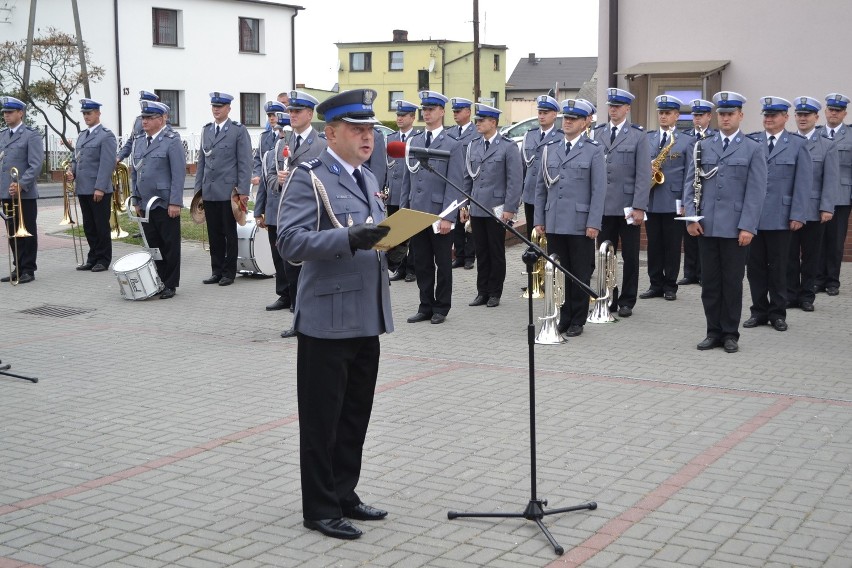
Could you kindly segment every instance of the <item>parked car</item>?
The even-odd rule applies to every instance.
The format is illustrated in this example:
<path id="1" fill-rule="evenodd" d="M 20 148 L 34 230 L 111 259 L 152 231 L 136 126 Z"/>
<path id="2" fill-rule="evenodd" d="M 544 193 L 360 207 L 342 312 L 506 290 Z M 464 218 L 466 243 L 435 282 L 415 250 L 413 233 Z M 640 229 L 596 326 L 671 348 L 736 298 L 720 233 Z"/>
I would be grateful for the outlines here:
<path id="1" fill-rule="evenodd" d="M 384 136 L 386 140 L 388 136 L 396 131 L 386 126 L 381 124 L 378 124 L 373 126 L 377 129 L 384 135 Z"/>

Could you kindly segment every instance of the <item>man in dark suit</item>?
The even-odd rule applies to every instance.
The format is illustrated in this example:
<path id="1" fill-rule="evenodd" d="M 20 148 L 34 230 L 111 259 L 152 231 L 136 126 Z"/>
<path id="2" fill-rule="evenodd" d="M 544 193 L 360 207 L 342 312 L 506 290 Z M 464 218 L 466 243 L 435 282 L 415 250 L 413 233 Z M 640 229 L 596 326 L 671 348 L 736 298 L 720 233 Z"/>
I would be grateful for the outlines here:
<path id="1" fill-rule="evenodd" d="M 536 187 L 539 177 L 539 172 L 542 149 L 551 142 L 562 140 L 563 134 L 559 127 L 555 125 L 560 104 L 552 97 L 548 95 L 541 95 L 536 98 L 539 126 L 528 130 L 524 135 L 521 147 L 521 154 L 524 171 L 523 191 L 522 198 L 525 213 L 527 238 L 531 238 L 535 216 L 534 212 Z"/>
<path id="2" fill-rule="evenodd" d="M 698 239 L 703 278 L 701 296 L 706 320 L 706 338 L 697 345 L 698 350 L 709 350 L 722 346 L 727 353 L 737 353 L 742 305 L 743 279 L 750 244 L 757 231 L 766 194 L 767 182 L 767 163 L 760 144 L 742 134 L 740 127 L 743 116 L 742 107 L 746 100 L 742 95 L 731 91 L 722 91 L 713 96 L 721 130 L 711 137 L 695 142 L 701 146 L 701 169 L 703 180 L 698 207 L 695 202 L 695 190 L 692 184 L 687 184 L 684 199 L 686 217 L 702 217 L 688 224 L 689 233 Z"/>
<path id="3" fill-rule="evenodd" d="M 433 91 L 421 91 L 419 95 L 425 127 L 424 134 L 414 138 L 409 142 L 411 148 L 424 148 L 450 152 L 449 160 L 430 160 L 430 165 L 450 182 L 445 181 L 437 174 L 427 170 L 417 163 L 404 169 L 400 203 L 401 207 L 438 215 L 456 201 L 464 198 L 454 185 L 461 188 L 464 156 L 462 145 L 448 135 L 443 126 L 447 96 Z M 417 313 L 407 319 L 409 324 L 428 320 L 433 324 L 443 324 L 451 306 L 452 288 L 452 236 L 450 232 L 457 212 L 454 210 L 438 222 L 436 230 L 431 226 L 414 235 L 411 240 L 416 276 L 420 299 Z"/>
<path id="4" fill-rule="evenodd" d="M 384 208 L 375 176 L 361 165 L 369 159 L 374 144 L 372 103 L 377 93 L 371 89 L 341 92 L 318 105 L 317 111 L 325 116 L 328 147 L 316 158 L 299 164 L 292 173 L 278 213 L 278 247 L 283 259 L 303 261 L 295 310 L 295 327 L 298 335 L 297 368 L 297 390 L 299 413 L 301 479 L 304 526 L 334 538 L 355 539 L 363 533 L 347 519 L 370 521 L 384 518 L 388 512 L 364 504 L 355 491 L 360 476 L 362 451 L 370 418 L 379 365 L 379 335 L 393 331 L 387 270 L 385 255 L 371 249 L 389 230 L 375 225 L 384 219 Z M 326 209 L 317 198 L 318 192 L 325 192 L 331 207 Z"/>
<path id="5" fill-rule="evenodd" d="M 460 142 L 466 152 L 467 144 L 478 134 L 471 120 L 471 108 L 473 104 L 469 99 L 454 96 L 450 101 L 455 126 L 450 127 L 447 131 L 449 135 Z M 461 208 L 457 215 L 455 227 L 452 229 L 454 256 L 452 267 L 456 268 L 463 267 L 467 270 L 473 269 L 475 261 L 475 254 L 472 233 L 466 229 L 466 223 L 460 220 L 462 213 Z"/>

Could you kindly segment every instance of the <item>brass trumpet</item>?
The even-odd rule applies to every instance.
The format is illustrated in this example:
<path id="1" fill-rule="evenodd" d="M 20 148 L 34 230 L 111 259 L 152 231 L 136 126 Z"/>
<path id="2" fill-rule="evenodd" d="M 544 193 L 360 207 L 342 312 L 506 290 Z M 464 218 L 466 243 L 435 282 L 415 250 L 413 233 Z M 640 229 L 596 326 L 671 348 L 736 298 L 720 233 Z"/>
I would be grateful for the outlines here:
<path id="1" fill-rule="evenodd" d="M 7 224 L 9 255 L 8 259 L 10 278 L 10 283 L 15 287 L 18 283 L 20 274 L 19 263 L 19 259 L 18 238 L 33 237 L 26 228 L 23 216 L 22 199 L 22 193 L 19 184 L 19 170 L 15 167 L 10 167 L 10 173 L 11 183 L 16 186 L 16 193 L 17 199 L 10 196 L 11 202 L 3 204 L 3 216 Z M 14 255 L 14 275 L 12 265 L 13 259 Z M 14 248 L 12 243 L 14 240 Z"/>
<path id="2" fill-rule="evenodd" d="M 63 218 L 59 224 L 62 225 L 71 225 L 71 233 L 77 266 L 81 266 L 85 262 L 84 255 L 84 251 L 82 242 L 83 238 L 79 231 L 79 222 L 74 220 L 71 215 L 72 201 L 77 220 L 81 220 L 81 216 L 75 188 L 75 182 L 68 179 L 70 164 L 70 159 L 62 162 L 61 166 L 64 170 L 63 179 Z"/>
<path id="3" fill-rule="evenodd" d="M 130 235 L 120 227 L 118 214 L 126 212 L 127 208 L 125 203 L 130 196 L 130 179 L 128 166 L 120 161 L 116 166 L 112 174 L 112 182 L 113 190 L 111 204 L 110 226 L 111 230 L 111 239 L 114 240 L 126 237 Z"/>

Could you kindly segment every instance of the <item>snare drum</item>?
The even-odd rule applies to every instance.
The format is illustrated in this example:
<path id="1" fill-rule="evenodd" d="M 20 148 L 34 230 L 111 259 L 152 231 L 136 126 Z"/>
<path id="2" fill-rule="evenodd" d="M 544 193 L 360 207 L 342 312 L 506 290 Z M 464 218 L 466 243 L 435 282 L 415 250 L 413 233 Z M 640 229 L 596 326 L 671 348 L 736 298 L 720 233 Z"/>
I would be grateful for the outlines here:
<path id="1" fill-rule="evenodd" d="M 248 273 L 272 276 L 276 273 L 270 243 L 264 229 L 260 229 L 253 216 L 253 212 L 249 211 L 246 220 L 246 224 L 242 226 L 237 225 L 238 247 L 237 271 L 241 273 Z"/>
<path id="2" fill-rule="evenodd" d="M 144 300 L 158 293 L 164 288 L 156 269 L 155 262 L 150 253 L 143 251 L 126 254 L 114 263 L 113 269 L 118 281 L 121 293 L 124 298 L 130 300 Z"/>

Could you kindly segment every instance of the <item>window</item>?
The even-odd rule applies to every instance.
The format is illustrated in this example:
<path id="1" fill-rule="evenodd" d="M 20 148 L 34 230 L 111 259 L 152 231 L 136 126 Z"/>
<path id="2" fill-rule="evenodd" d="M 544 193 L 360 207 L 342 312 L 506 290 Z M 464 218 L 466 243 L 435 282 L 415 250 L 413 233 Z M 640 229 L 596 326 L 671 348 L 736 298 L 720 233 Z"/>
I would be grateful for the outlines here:
<path id="1" fill-rule="evenodd" d="M 389 71 L 402 71 L 404 67 L 403 63 L 404 59 L 404 52 L 400 51 L 390 51 L 389 54 Z"/>
<path id="2" fill-rule="evenodd" d="M 179 12 L 175 10 L 171 10 L 158 8 L 152 8 L 153 45 L 178 47 L 179 43 Z"/>
<path id="3" fill-rule="evenodd" d="M 494 54 L 493 57 L 493 71 L 500 71 L 500 55 L 498 54 Z"/>
<path id="4" fill-rule="evenodd" d="M 241 121 L 244 125 L 257 127 L 261 126 L 261 94 L 257 93 L 240 93 L 240 113 Z"/>
<path id="5" fill-rule="evenodd" d="M 160 101 L 168 106 L 170 110 L 169 115 L 169 124 L 174 127 L 178 127 L 182 126 L 181 100 L 183 96 L 182 91 L 155 89 L 155 93 L 160 97 Z"/>
<path id="6" fill-rule="evenodd" d="M 260 39 L 261 31 L 261 20 L 257 19 L 240 17 L 239 20 L 239 52 L 260 53 L 261 43 Z"/>
<path id="7" fill-rule="evenodd" d="M 350 72 L 368 72 L 372 71 L 371 52 L 354 52 L 350 54 Z"/>
<path id="8" fill-rule="evenodd" d="M 418 70 L 418 91 L 425 90 L 429 90 L 429 74 L 428 70 Z"/>
<path id="9" fill-rule="evenodd" d="M 403 99 L 404 95 L 404 91 L 389 91 L 388 95 L 389 99 L 388 107 L 390 111 L 396 111 L 395 101 Z"/>
<path id="10" fill-rule="evenodd" d="M 493 106 L 496 108 L 500 108 L 499 102 L 500 100 L 500 93 L 496 91 L 492 91 L 490 95 L 491 99 L 494 101 Z"/>

